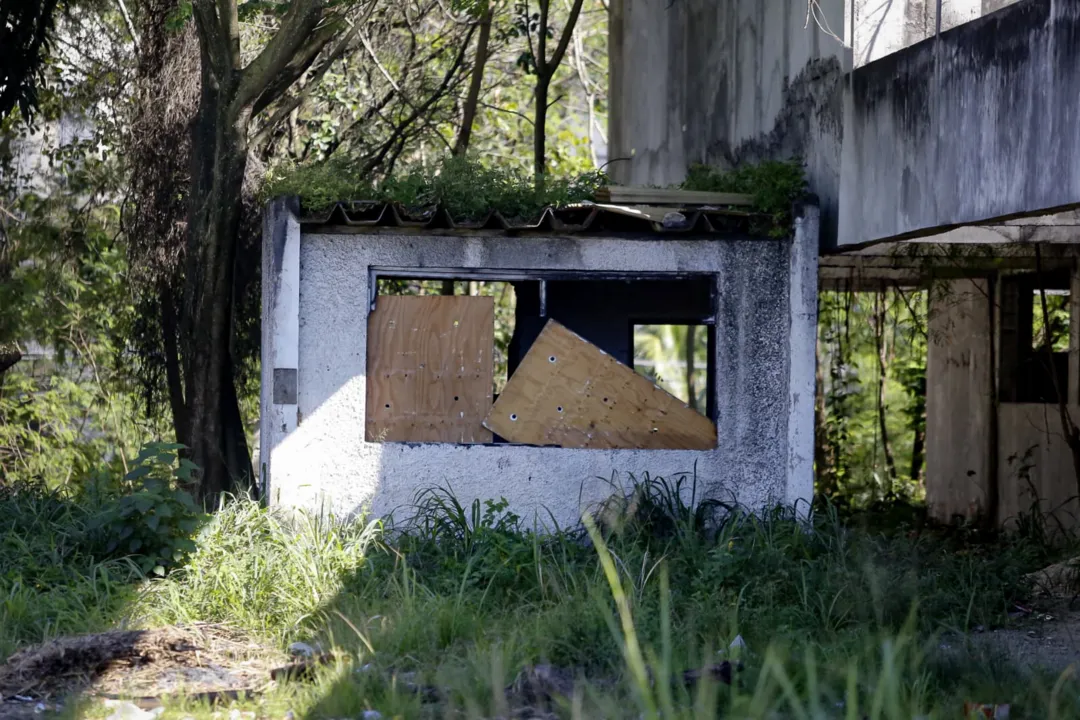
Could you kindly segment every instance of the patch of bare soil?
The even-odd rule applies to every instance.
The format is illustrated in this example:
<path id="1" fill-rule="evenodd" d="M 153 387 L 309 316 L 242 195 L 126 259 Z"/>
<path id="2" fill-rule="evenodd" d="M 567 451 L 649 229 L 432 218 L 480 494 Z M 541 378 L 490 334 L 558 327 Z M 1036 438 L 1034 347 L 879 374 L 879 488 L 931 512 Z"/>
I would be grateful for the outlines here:
<path id="1" fill-rule="evenodd" d="M 1019 622 L 1013 627 L 998 629 L 977 636 L 981 642 L 987 643 L 990 648 L 1004 655 L 1024 669 L 1040 668 L 1057 673 L 1062 672 L 1072 664 L 1080 668 L 1080 612 L 1070 609 L 1064 604 L 1059 604 L 1047 612 L 1035 613 Z"/>
<path id="2" fill-rule="evenodd" d="M 120 630 L 96 634 L 61 638 L 19 651 L 0 667 L 0 718 L 16 704 L 31 705 L 81 693 L 99 696 L 149 698 L 178 694 L 193 695 L 212 693 L 258 692 L 270 682 L 272 669 L 282 664 L 284 656 L 252 641 L 228 626 L 207 624 L 145 630 Z"/>

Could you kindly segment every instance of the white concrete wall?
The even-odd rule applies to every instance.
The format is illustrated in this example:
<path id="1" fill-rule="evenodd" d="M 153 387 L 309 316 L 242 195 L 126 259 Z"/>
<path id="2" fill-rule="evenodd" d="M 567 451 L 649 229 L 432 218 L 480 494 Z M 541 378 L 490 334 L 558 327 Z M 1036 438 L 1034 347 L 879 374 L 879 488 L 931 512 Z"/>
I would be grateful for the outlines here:
<path id="1" fill-rule="evenodd" d="M 320 508 L 341 515 L 372 509 L 376 514 L 405 513 L 420 489 L 449 484 L 461 502 L 506 497 L 514 510 L 531 522 L 535 512 L 546 523 L 549 511 L 561 525 L 577 523 L 582 509 L 611 495 L 613 472 L 624 483 L 628 473 L 650 473 L 670 477 L 697 472 L 699 495 L 734 501 L 756 509 L 772 503 L 808 502 L 812 489 L 813 423 L 813 335 L 816 322 L 816 208 L 804 210 L 795 241 L 753 240 L 634 240 L 603 238 L 530 238 L 380 234 L 304 234 L 300 240 L 299 269 L 297 425 L 290 429 L 267 384 L 282 343 L 290 343 L 289 324 L 276 317 L 263 350 L 263 455 L 268 471 L 268 497 L 274 504 Z M 371 266 L 718 273 L 717 373 L 718 447 L 710 451 L 590 450 L 490 445 L 368 443 L 364 440 L 369 272 Z M 264 319 L 273 316 L 283 284 L 266 277 Z M 263 254 L 273 253 L 275 226 L 268 222 Z M 287 275 L 290 269 L 277 265 L 276 272 Z"/>

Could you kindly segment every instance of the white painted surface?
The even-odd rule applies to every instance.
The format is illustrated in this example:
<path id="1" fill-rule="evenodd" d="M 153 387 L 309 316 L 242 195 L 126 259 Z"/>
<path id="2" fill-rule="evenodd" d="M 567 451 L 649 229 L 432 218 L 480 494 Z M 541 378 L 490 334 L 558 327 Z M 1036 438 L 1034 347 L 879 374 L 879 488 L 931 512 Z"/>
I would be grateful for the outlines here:
<path id="1" fill-rule="evenodd" d="M 650 242 L 607 238 L 527 238 L 382 234 L 303 235 L 300 249 L 298 426 L 274 445 L 269 498 L 274 504 L 320 508 L 342 516 L 370 510 L 377 514 L 405 513 L 420 489 L 449 485 L 462 503 L 503 497 L 529 522 L 576 524 L 583 509 L 613 494 L 612 479 L 626 484 L 628 473 L 672 476 L 696 472 L 698 498 L 706 496 L 740 503 L 753 508 L 810 497 L 807 464 L 812 456 L 812 384 L 795 401 L 789 383 L 792 377 L 804 387 L 814 367 L 805 368 L 807 339 L 814 322 L 805 305 L 815 277 L 809 265 L 814 254 L 790 253 L 790 241 L 687 241 L 664 239 Z M 717 273 L 722 310 L 730 316 L 718 323 L 718 448 L 710 451 L 590 450 L 514 446 L 368 443 L 364 440 L 366 340 L 370 266 Z M 787 292 L 792 279 L 783 259 L 798 258 L 800 302 L 791 303 Z M 793 326 L 802 323 L 799 358 L 787 369 L 788 338 Z M 799 448 L 788 451 L 792 436 Z"/>
<path id="2" fill-rule="evenodd" d="M 277 455 L 277 450 L 287 435 L 295 430 L 298 424 L 298 407 L 296 403 L 280 404 L 274 402 L 274 372 L 275 368 L 296 369 L 298 365 L 300 290 L 300 225 L 296 214 L 297 204 L 279 200 L 268 205 L 264 218 L 263 259 L 263 305 L 261 381 L 260 396 L 261 410 L 258 461 L 260 466 L 257 470 L 263 492 L 267 491 L 271 469 Z"/>
<path id="3" fill-rule="evenodd" d="M 814 437 L 815 427 L 814 404 L 816 392 L 817 291 L 819 244 L 819 208 L 806 204 L 796 218 L 794 240 L 791 247 L 790 275 L 791 279 L 790 300 L 791 326 L 789 343 L 791 356 L 789 385 L 790 407 L 787 444 L 789 457 L 788 470 L 787 503 L 807 509 L 814 492 Z"/>

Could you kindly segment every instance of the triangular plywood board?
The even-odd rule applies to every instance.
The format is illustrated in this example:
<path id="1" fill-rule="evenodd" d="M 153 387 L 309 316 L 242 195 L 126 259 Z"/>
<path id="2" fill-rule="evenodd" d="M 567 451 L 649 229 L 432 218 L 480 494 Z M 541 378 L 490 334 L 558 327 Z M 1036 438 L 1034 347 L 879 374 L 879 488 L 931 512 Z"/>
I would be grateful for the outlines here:
<path id="1" fill-rule="evenodd" d="M 713 449 L 716 445 L 716 427 L 711 421 L 630 368 L 553 320 L 548 322 L 507 384 L 484 421 L 484 425 L 510 442 L 537 445 L 552 445 L 569 448 Z"/>
<path id="2" fill-rule="evenodd" d="M 379 296 L 368 321 L 367 406 L 365 436 L 368 442 L 426 442 L 489 443 L 493 436 L 481 423 L 493 403 L 494 298 L 488 297 L 452 296 L 389 296 Z"/>

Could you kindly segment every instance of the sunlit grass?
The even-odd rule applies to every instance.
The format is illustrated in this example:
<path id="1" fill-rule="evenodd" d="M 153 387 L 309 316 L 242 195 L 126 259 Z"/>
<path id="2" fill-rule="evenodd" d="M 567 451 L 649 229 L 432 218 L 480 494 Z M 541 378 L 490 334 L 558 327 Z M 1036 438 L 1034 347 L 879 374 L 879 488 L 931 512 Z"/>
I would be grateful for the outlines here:
<path id="1" fill-rule="evenodd" d="M 957 718 L 965 701 L 1013 704 L 1013 717 L 1080 717 L 1080 686 L 1070 677 L 1020 667 L 1010 658 L 967 640 L 970 628 L 1004 626 L 1013 603 L 1024 596 L 1023 574 L 1044 564 L 1053 550 L 1023 538 L 991 540 L 852 524 L 825 510 L 811 522 L 788 508 L 754 516 L 732 511 L 710 523 L 684 503 L 677 484 L 643 476 L 636 482 L 636 502 L 613 502 L 581 527 L 541 535 L 499 502 L 461 506 L 448 490 L 423 493 L 409 523 L 392 526 L 267 510 L 248 500 L 230 501 L 200 533 L 197 552 L 168 578 L 144 584 L 137 601 L 120 607 L 106 595 L 97 609 L 93 594 L 76 589 L 93 576 L 70 581 L 82 603 L 55 630 L 2 627 L 8 647 L 37 640 L 44 633 L 97 629 L 122 614 L 143 625 L 198 621 L 227 622 L 276 649 L 301 640 L 333 651 L 336 660 L 311 683 L 286 684 L 234 707 L 263 717 L 360 717 L 373 710 L 385 717 L 508 717 L 523 701 L 504 691 L 524 667 L 546 662 L 580 679 L 574 693 L 554 700 L 553 712 L 562 717 L 767 718 Z M 681 673 L 725 660 L 743 662 L 732 687 L 709 681 L 686 688 Z M 179 701 L 169 704 L 165 717 L 211 717 L 216 709 Z M 36 603 L 54 603 L 51 595 L 38 593 Z M 941 653 L 944 637 L 956 651 Z M 56 533 L 70 518 L 59 516 Z"/>

